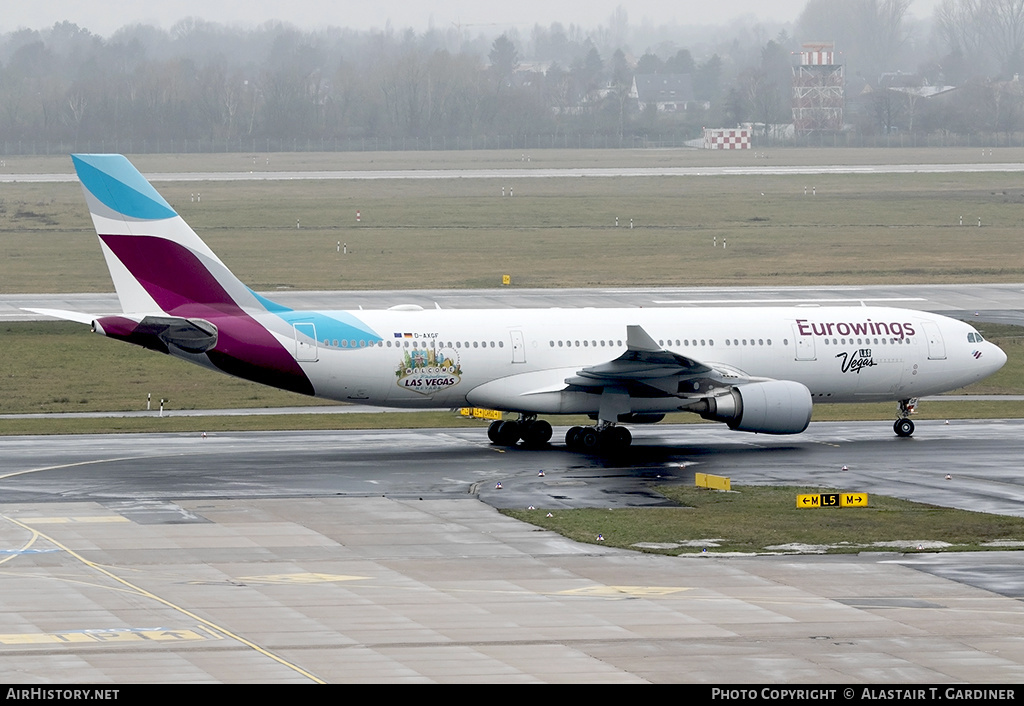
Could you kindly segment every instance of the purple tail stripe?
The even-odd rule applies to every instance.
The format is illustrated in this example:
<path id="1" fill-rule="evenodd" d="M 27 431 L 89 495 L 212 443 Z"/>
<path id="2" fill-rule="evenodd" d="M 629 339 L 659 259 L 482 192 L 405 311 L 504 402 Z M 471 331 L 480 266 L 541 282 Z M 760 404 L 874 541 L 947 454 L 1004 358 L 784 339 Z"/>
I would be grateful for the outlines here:
<path id="1" fill-rule="evenodd" d="M 314 395 L 313 386 L 292 355 L 258 322 L 242 310 L 194 253 L 176 243 L 160 238 L 145 236 L 102 235 L 101 238 L 165 313 L 175 316 L 206 319 L 218 327 L 217 346 L 206 354 L 212 363 L 225 372 L 257 382 L 309 395 Z M 120 337 L 130 338 L 129 321 L 118 316 Z"/>
<path id="2" fill-rule="evenodd" d="M 187 248 L 166 239 L 150 236 L 100 235 L 101 239 L 113 252 L 156 302 L 162 310 L 171 315 L 207 318 L 207 312 L 211 309 L 220 313 L 241 314 L 241 310 L 202 262 Z"/>

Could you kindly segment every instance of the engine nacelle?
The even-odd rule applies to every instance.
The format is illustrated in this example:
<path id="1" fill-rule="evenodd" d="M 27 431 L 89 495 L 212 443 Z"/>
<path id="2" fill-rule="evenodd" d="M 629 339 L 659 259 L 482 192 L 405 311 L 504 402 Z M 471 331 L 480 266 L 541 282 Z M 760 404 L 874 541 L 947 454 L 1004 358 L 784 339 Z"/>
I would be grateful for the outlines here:
<path id="1" fill-rule="evenodd" d="M 808 388 L 801 383 L 783 380 L 748 384 L 732 388 L 728 394 L 703 400 L 705 407 L 697 412 L 705 419 L 725 422 L 732 430 L 774 434 L 794 434 L 803 432 L 808 426 L 812 412 L 812 399 Z"/>

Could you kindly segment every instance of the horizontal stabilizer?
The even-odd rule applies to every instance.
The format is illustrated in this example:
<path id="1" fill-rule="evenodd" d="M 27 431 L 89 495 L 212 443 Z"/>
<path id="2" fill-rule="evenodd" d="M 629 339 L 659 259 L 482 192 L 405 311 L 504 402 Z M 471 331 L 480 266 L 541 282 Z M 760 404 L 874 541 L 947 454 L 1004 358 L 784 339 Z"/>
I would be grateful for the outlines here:
<path id="1" fill-rule="evenodd" d="M 96 316 L 87 313 L 65 310 L 42 308 L 23 308 L 24 311 L 28 311 L 54 318 L 85 324 L 91 324 Z"/>

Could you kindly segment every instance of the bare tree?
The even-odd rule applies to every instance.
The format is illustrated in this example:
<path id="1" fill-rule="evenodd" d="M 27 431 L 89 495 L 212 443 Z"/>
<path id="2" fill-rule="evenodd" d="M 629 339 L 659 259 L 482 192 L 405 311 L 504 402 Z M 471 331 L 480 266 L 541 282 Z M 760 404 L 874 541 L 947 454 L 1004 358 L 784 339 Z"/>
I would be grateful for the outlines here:
<path id="1" fill-rule="evenodd" d="M 997 60 L 1004 76 L 1008 78 L 1020 72 L 1024 58 L 1024 0 L 991 0 L 985 4 L 987 19 L 987 33 Z"/>
<path id="2" fill-rule="evenodd" d="M 983 75 L 994 66 L 1006 79 L 1020 72 L 1024 66 L 1024 0 L 944 0 L 935 13 L 936 25 L 941 38 L 950 53 L 960 52 L 971 65 L 976 66 L 976 75 Z"/>

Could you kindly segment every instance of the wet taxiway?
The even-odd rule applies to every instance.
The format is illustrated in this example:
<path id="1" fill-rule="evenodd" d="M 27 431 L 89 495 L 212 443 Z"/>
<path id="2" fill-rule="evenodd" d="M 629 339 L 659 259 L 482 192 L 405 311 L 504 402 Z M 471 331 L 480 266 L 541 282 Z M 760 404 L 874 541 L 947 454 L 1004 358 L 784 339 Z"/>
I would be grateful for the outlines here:
<path id="1" fill-rule="evenodd" d="M 0 653 L 10 682 L 562 681 L 583 682 L 1017 682 L 1024 677 L 1024 552 L 672 558 L 579 544 L 501 516 L 492 507 L 620 506 L 663 502 L 652 490 L 658 483 L 691 482 L 695 470 L 729 475 L 735 483 L 814 483 L 1020 516 L 1024 486 L 1016 467 L 1024 444 L 1024 423 L 1015 421 L 921 422 L 913 439 L 896 439 L 887 423 L 825 423 L 793 438 L 744 435 L 710 425 L 641 427 L 629 463 L 572 454 L 557 445 L 542 451 L 490 447 L 482 430 L 446 430 L 10 437 L 0 439 Z"/>

